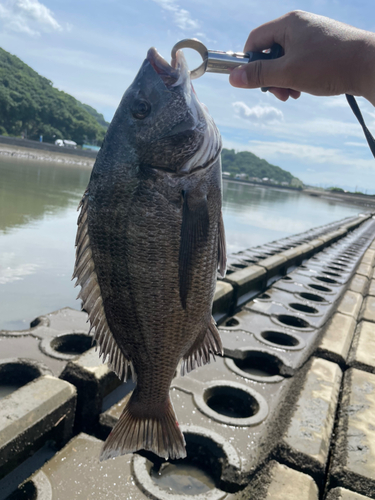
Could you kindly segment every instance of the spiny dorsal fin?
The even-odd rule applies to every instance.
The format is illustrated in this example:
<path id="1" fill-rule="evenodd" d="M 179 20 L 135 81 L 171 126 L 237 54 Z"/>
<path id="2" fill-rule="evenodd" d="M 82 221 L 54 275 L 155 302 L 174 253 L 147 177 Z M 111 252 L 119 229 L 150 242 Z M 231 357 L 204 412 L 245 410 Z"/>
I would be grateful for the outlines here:
<path id="1" fill-rule="evenodd" d="M 100 289 L 90 246 L 90 240 L 88 230 L 87 209 L 88 211 L 88 188 L 84 194 L 78 208 L 81 210 L 78 220 L 78 226 L 76 240 L 76 258 L 75 267 L 72 279 L 77 278 L 76 285 L 81 285 L 81 290 L 78 296 L 82 301 L 82 308 L 88 312 L 90 324 L 90 331 L 95 328 L 93 339 L 99 347 L 99 357 L 103 357 L 103 363 L 108 356 L 109 365 L 122 381 L 126 381 L 129 367 L 132 372 L 132 377 L 135 381 L 135 375 L 132 363 L 124 355 L 118 346 L 112 334 L 108 325 L 105 313 Z"/>
<path id="2" fill-rule="evenodd" d="M 191 274 L 196 256 L 199 255 L 201 249 L 207 241 L 209 226 L 209 216 L 206 196 L 202 196 L 198 198 L 187 191 L 182 193 L 183 197 L 183 205 L 180 244 L 179 261 L 179 274 L 180 296 L 182 307 L 186 310 L 186 304 L 191 282 Z"/>
<path id="3" fill-rule="evenodd" d="M 212 316 L 206 333 L 202 341 L 195 343 L 183 358 L 181 366 L 181 374 L 182 376 L 199 366 L 210 363 L 212 357 L 215 361 L 215 354 L 224 355 L 222 344 L 219 333 L 216 327 L 216 324 Z"/>

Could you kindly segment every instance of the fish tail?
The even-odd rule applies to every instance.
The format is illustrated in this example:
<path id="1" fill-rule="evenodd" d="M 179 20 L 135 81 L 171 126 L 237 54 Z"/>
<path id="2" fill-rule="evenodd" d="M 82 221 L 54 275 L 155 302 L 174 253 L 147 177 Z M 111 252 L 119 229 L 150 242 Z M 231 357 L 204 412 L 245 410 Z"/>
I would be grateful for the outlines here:
<path id="1" fill-rule="evenodd" d="M 186 457 L 185 440 L 178 424 L 172 403 L 169 397 L 163 404 L 153 409 L 152 415 L 142 415 L 133 393 L 128 398 L 127 403 L 119 419 L 104 444 L 100 456 L 101 461 L 121 455 L 134 452 L 142 449 L 151 451 L 161 457 L 168 459 L 178 459 Z"/>

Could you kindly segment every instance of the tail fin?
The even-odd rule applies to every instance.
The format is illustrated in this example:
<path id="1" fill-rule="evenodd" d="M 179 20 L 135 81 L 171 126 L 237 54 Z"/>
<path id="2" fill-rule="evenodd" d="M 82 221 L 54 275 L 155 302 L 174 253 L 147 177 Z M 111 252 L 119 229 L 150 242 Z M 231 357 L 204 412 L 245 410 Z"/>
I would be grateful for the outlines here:
<path id="1" fill-rule="evenodd" d="M 122 414 L 104 444 L 100 456 L 100 461 L 140 450 L 142 449 L 151 451 L 163 458 L 179 459 L 186 457 L 185 441 L 182 433 L 179 428 L 175 413 L 170 399 L 166 402 L 164 411 L 160 411 L 157 416 L 149 417 L 150 416 L 140 417 L 132 414 L 132 399 L 130 395 Z"/>

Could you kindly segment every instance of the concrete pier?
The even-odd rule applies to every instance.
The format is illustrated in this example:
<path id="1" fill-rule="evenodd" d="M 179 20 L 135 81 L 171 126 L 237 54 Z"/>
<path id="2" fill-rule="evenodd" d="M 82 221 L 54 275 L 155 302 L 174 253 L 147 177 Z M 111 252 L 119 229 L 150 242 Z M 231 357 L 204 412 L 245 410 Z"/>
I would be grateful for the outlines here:
<path id="1" fill-rule="evenodd" d="M 107 365 L 100 362 L 89 337 L 85 313 L 66 308 L 34 320 L 28 330 L 0 333 L 19 346 L 19 359 L 0 359 L 0 386 L 10 393 L 0 401 L 0 500 L 88 498 L 207 500 L 356 500 L 375 499 L 375 357 L 373 352 L 375 344 L 375 220 L 370 212 L 229 256 L 228 276 L 217 283 L 213 311 L 223 342 L 225 356 L 184 376 L 176 375 L 171 387 L 171 397 L 187 442 L 188 459 L 167 464 L 148 453 L 137 453 L 99 463 L 98 456 L 102 443 L 121 414 L 126 396 L 134 387 L 132 381 L 122 385 Z M 28 458 L 49 443 L 53 443 L 52 458 L 43 465 Z M 32 339 L 38 346 L 38 355 L 31 357 L 24 339 Z"/>

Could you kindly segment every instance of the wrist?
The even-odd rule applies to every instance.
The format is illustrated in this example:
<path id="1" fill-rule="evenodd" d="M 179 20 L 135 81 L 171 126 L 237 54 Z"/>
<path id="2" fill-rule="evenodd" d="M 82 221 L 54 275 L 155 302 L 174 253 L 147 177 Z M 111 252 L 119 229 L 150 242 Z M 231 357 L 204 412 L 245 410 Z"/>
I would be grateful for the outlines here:
<path id="1" fill-rule="evenodd" d="M 361 73 L 357 76 L 360 83 L 359 91 L 359 95 L 363 96 L 375 106 L 375 34 L 366 32 L 366 35 L 363 46 L 362 56 Z"/>

